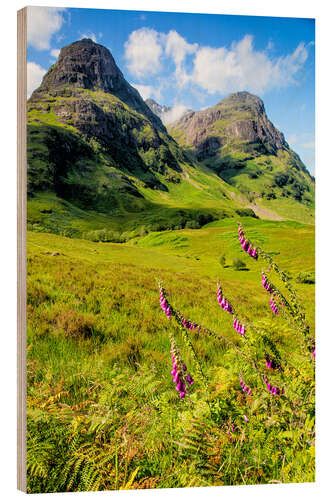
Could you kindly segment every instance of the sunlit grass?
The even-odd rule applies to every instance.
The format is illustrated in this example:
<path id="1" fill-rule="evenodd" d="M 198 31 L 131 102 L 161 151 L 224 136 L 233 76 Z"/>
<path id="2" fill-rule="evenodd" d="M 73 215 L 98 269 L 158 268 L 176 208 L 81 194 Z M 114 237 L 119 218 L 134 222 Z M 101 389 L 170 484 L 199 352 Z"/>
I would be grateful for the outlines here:
<path id="1" fill-rule="evenodd" d="M 156 278 L 162 279 L 174 306 L 187 316 L 226 336 L 237 345 L 242 341 L 232 327 L 231 317 L 220 309 L 216 301 L 216 280 L 220 279 L 227 295 L 245 319 L 258 318 L 271 328 L 274 338 L 288 345 L 291 358 L 302 367 L 302 357 L 298 355 L 296 338 L 280 317 L 272 318 L 267 294 L 260 284 L 263 262 L 247 261 L 249 271 L 235 271 L 231 265 L 234 257 L 247 258 L 239 247 L 235 220 L 224 220 L 209 224 L 204 229 L 153 233 L 125 244 L 99 243 L 49 234 L 28 232 L 28 487 L 30 492 L 101 489 L 177 487 L 300 481 L 314 481 L 314 456 L 311 429 L 291 428 L 277 420 L 278 408 L 271 405 L 268 395 L 261 400 L 246 400 L 239 388 L 237 359 L 230 350 L 208 337 L 193 336 L 193 344 L 208 378 L 211 397 L 221 405 L 220 420 L 211 420 L 199 378 L 194 385 L 191 400 L 179 401 L 170 376 L 171 363 L 169 337 L 170 329 L 176 334 L 176 323 L 167 320 L 160 308 Z M 244 222 L 249 236 L 274 255 L 274 259 L 295 278 L 300 271 L 314 271 L 314 227 L 294 222 L 277 223 L 246 218 Z M 304 300 L 308 320 L 314 328 L 314 285 L 295 283 Z M 246 427 L 242 415 L 238 417 L 223 408 L 230 401 L 237 401 L 244 413 L 251 411 L 250 427 Z M 192 371 L 193 365 L 189 352 L 179 338 L 184 359 Z M 238 429 L 231 438 L 226 433 L 232 418 Z M 218 259 L 223 252 L 226 256 L 226 267 L 222 268 Z"/>

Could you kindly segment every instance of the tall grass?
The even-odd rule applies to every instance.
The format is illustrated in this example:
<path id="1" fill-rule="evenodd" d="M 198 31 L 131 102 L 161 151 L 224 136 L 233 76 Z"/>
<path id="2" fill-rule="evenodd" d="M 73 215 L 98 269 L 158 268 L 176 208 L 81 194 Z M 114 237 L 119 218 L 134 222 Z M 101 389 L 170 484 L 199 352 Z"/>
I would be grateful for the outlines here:
<path id="1" fill-rule="evenodd" d="M 227 265 L 234 256 L 247 259 L 239 245 L 232 220 L 222 224 L 214 223 L 201 230 L 185 230 L 167 234 L 139 238 L 136 244 L 97 243 L 40 233 L 28 234 L 28 491 L 37 492 L 201 486 L 306 481 L 314 481 L 314 398 L 312 354 L 305 349 L 293 326 L 279 314 L 275 317 L 269 306 L 269 296 L 260 283 L 261 262 L 247 261 L 249 271 L 237 271 Z M 292 278 L 302 271 L 313 271 L 313 228 L 294 223 L 274 224 L 246 219 L 249 234 L 280 264 L 285 266 Z M 269 345 L 256 346 L 255 361 L 262 371 L 285 387 L 285 397 L 273 397 L 237 351 L 244 349 L 243 338 L 233 329 L 231 316 L 220 308 L 216 300 L 216 279 L 221 279 L 223 290 L 243 321 L 269 333 L 268 340 L 274 343 L 280 353 L 283 373 L 267 368 L 264 355 L 267 350 L 273 358 Z M 160 307 L 156 281 L 157 275 L 167 287 L 169 301 L 176 310 L 224 338 L 226 342 L 197 331 L 188 331 L 188 340 L 181 334 L 178 324 L 164 317 Z M 183 360 L 195 381 L 182 401 L 175 389 L 171 374 L 170 335 L 175 336 Z M 297 284 L 297 293 L 304 297 L 304 309 L 312 333 L 314 320 L 312 284 Z M 218 260 L 223 251 L 226 255 L 226 268 L 222 270 Z M 239 374 L 253 394 L 242 391 Z M 193 358 L 191 348 L 196 352 L 197 364 Z M 207 382 L 202 384 L 201 369 Z M 153 244 L 159 236 L 160 245 Z"/>

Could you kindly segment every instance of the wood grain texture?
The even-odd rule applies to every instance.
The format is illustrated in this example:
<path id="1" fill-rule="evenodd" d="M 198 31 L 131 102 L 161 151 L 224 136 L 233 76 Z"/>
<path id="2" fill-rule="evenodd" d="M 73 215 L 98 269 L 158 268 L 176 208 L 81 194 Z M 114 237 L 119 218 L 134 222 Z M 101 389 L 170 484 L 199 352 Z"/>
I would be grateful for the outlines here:
<path id="1" fill-rule="evenodd" d="M 26 177 L 27 159 L 26 124 L 27 70 L 27 8 L 18 11 L 17 16 L 17 131 L 17 228 L 18 232 L 17 241 L 17 385 L 17 488 L 26 492 L 26 418 L 26 259 L 26 207 L 27 185 Z"/>

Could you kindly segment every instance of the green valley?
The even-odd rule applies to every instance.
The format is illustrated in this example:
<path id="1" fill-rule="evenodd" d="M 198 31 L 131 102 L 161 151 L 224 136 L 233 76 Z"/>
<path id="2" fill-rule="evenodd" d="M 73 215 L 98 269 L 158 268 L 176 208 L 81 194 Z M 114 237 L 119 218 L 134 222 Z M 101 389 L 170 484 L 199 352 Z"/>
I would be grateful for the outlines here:
<path id="1" fill-rule="evenodd" d="M 125 79 L 109 50 L 87 38 L 64 47 L 27 103 L 28 116 L 27 299 L 27 389 L 28 439 L 27 464 L 29 493 L 71 491 L 160 488 L 314 481 L 315 455 L 314 449 L 315 277 L 314 178 L 267 117 L 262 100 L 247 92 L 235 92 L 207 110 L 187 112 L 167 129 L 156 114 L 171 110 L 151 100 L 146 102 Z"/>

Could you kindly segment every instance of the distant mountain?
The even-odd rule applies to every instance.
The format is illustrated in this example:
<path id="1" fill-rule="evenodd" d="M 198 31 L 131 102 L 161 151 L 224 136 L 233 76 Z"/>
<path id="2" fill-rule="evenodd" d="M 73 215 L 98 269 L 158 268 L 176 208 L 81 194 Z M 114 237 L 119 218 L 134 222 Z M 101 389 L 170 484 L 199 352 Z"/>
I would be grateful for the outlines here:
<path id="1" fill-rule="evenodd" d="M 157 103 L 157 102 L 150 98 L 146 99 L 145 102 L 154 114 L 161 118 L 163 114 L 164 113 L 169 112 L 172 108 L 170 107 L 161 105 Z"/>
<path id="2" fill-rule="evenodd" d="M 187 108 L 183 105 L 178 105 L 171 107 L 166 106 L 158 104 L 157 102 L 150 98 L 148 98 L 145 102 L 151 110 L 156 115 L 160 118 L 165 125 L 170 124 L 180 119 L 187 113 L 192 110 Z"/>
<path id="3" fill-rule="evenodd" d="M 263 101 L 258 97 L 247 92 L 237 92 L 230 95 L 214 106 L 201 111 L 187 113 L 179 120 L 168 127 L 170 134 L 183 146 L 193 153 L 196 159 L 212 169 L 222 178 L 230 184 L 238 188 L 251 201 L 257 202 L 271 200 L 295 200 L 312 209 L 314 201 L 314 180 L 299 157 L 290 147 L 281 132 L 277 130 L 267 116 Z M 275 210 L 279 211 L 278 202 L 271 203 Z"/>

